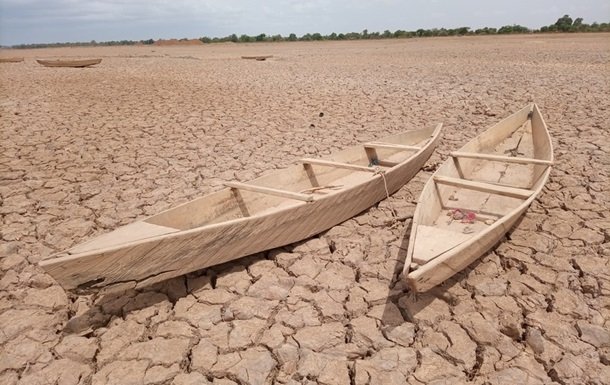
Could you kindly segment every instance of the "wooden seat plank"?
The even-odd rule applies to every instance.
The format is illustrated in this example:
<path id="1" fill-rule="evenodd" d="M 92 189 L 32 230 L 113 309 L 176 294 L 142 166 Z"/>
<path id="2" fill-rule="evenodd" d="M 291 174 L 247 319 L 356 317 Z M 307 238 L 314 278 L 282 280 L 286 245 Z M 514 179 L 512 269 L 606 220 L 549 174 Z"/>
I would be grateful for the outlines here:
<path id="1" fill-rule="evenodd" d="M 549 166 L 553 164 L 553 161 L 541 159 L 528 158 L 505 156 L 499 155 L 478 153 L 462 152 L 451 152 L 450 156 L 454 158 L 466 158 L 487 160 L 494 161 L 510 163 L 525 164 L 550 165 Z"/>
<path id="2" fill-rule="evenodd" d="M 356 171 L 371 172 L 373 173 L 376 172 L 375 168 L 365 166 L 355 165 L 347 163 L 336 162 L 318 159 L 311 159 L 307 158 L 299 160 L 304 164 L 316 165 L 339 168 L 347 169 Z"/>
<path id="3" fill-rule="evenodd" d="M 421 147 L 409 145 L 404 145 L 391 143 L 377 142 L 369 142 L 364 144 L 365 149 L 366 148 L 382 148 L 389 149 L 410 150 L 418 151 L 422 148 Z"/>
<path id="4" fill-rule="evenodd" d="M 238 189 L 271 195 L 292 199 L 310 202 L 314 200 L 314 197 L 310 195 L 294 192 L 276 189 L 267 187 L 259 186 L 236 182 L 225 182 L 224 185 L 229 188 Z"/>
<path id="5" fill-rule="evenodd" d="M 523 199 L 529 198 L 535 191 L 525 189 L 503 186 L 487 183 L 467 180 L 465 179 L 456 178 L 441 176 L 434 176 L 434 180 L 438 183 L 474 190 L 484 192 L 492 193 L 500 195 Z"/>

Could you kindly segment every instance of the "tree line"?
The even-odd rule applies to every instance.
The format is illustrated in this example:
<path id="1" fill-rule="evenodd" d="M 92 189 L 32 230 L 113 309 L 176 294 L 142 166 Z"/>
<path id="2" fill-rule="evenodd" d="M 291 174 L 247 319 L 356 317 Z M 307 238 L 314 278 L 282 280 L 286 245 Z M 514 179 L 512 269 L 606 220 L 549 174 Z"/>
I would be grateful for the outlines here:
<path id="1" fill-rule="evenodd" d="M 236 43 L 251 42 L 311 41 L 336 40 L 358 40 L 381 39 L 427 37 L 444 36 L 493 35 L 564 32 L 610 32 L 610 23 L 596 23 L 588 24 L 584 23 L 582 18 L 573 19 L 568 15 L 564 15 L 553 24 L 533 30 L 520 25 L 507 25 L 499 28 L 487 27 L 472 30 L 469 26 L 450 29 L 445 28 L 419 29 L 414 31 L 398 30 L 393 32 L 388 30 L 381 32 L 370 32 L 366 29 L 361 32 L 335 33 L 324 35 L 317 33 L 307 33 L 299 37 L 294 32 L 285 37 L 279 34 L 273 35 L 261 34 L 253 36 L 243 34 L 239 36 L 235 34 L 223 37 L 202 37 L 198 39 L 205 43 L 232 42 Z M 23 44 L 11 46 L 13 48 L 41 48 L 75 46 L 108 46 L 146 44 L 155 44 L 153 39 L 135 41 L 128 40 L 97 42 L 93 40 L 89 42 L 65 43 Z M 189 40 L 184 37 L 181 41 Z"/>

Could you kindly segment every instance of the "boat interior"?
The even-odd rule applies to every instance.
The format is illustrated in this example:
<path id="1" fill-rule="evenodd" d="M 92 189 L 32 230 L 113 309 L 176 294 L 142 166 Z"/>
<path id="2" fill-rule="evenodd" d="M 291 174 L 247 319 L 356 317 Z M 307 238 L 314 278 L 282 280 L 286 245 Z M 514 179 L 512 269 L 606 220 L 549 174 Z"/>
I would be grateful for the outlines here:
<path id="1" fill-rule="evenodd" d="M 460 151 L 451 153 L 449 158 L 439 169 L 434 176 L 433 183 L 428 183 L 422 193 L 419 213 L 412 257 L 415 263 L 421 265 L 466 241 L 521 206 L 544 182 L 545 171 L 552 163 L 552 150 L 547 130 L 537 107 L 532 105 L 527 107 L 497 124 L 464 146 Z"/>
<path id="2" fill-rule="evenodd" d="M 440 128 L 436 126 L 402 133 L 340 151 L 324 159 L 303 159 L 296 165 L 280 170 L 274 170 L 268 174 L 244 183 L 232 182 L 224 183 L 228 188 L 210 194 L 165 211 L 141 221 L 124 226 L 108 234 L 102 235 L 69 250 L 70 255 L 118 245 L 124 243 L 238 219 L 261 215 L 277 210 L 307 203 L 330 194 L 336 194 L 371 178 L 378 167 L 383 170 L 388 170 L 397 165 L 408 160 L 430 141 Z"/>
<path id="3" fill-rule="evenodd" d="M 286 206 L 302 204 L 318 197 L 339 192 L 370 178 L 375 170 L 372 166 L 377 165 L 383 169 L 388 169 L 409 159 L 431 138 L 435 128 L 428 128 L 400 134 L 386 138 L 381 141 L 352 147 L 333 154 L 324 160 L 304 159 L 299 164 L 281 170 L 277 170 L 246 183 L 226 183 L 233 188 L 222 190 L 161 213 L 145 220 L 149 223 L 185 230 L 230 220 L 258 215 Z M 257 191 L 248 188 L 252 186 L 263 188 Z M 273 189 L 281 192 L 267 191 L 263 189 Z"/>

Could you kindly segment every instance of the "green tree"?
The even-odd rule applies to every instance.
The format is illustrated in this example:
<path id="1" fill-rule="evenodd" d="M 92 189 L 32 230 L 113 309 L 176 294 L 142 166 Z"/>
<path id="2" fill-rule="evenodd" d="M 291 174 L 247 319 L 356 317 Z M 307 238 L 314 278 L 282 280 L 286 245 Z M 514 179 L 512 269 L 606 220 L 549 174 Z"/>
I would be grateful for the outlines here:
<path id="1" fill-rule="evenodd" d="M 557 20 L 555 24 L 555 25 L 559 31 L 563 32 L 567 32 L 571 30 L 573 21 L 571 17 L 567 14 Z"/>
<path id="2" fill-rule="evenodd" d="M 583 24 L 583 19 L 581 18 L 576 18 L 573 22 L 572 26 L 572 30 L 577 31 L 582 31 L 587 29 L 585 28 L 589 27 L 585 24 Z"/>
<path id="3" fill-rule="evenodd" d="M 465 35 L 469 33 L 470 27 L 461 27 L 457 29 L 457 34 L 460 35 Z"/>
<path id="4" fill-rule="evenodd" d="M 531 32 L 528 28 L 520 25 L 514 25 L 510 26 L 508 25 L 500 28 L 497 32 L 499 34 L 504 34 L 523 33 L 527 33 Z"/>
<path id="5" fill-rule="evenodd" d="M 297 39 L 297 37 L 295 33 L 290 33 L 287 39 L 289 41 L 296 41 Z"/>
<path id="6" fill-rule="evenodd" d="M 323 38 L 321 34 L 319 33 L 315 33 L 311 35 L 312 40 L 314 40 L 318 41 L 323 40 Z"/>

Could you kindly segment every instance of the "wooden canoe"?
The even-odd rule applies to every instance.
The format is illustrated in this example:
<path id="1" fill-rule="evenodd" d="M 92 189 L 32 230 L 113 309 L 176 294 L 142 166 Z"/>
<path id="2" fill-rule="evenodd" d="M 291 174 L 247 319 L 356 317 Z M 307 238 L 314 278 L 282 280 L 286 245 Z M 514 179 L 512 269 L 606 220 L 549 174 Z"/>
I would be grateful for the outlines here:
<path id="1" fill-rule="evenodd" d="M 200 269 L 305 239 L 344 221 L 365 210 L 399 189 L 419 171 L 434 150 L 440 137 L 441 124 L 435 127 L 409 131 L 341 151 L 326 159 L 303 159 L 299 164 L 244 183 L 228 182 L 225 189 L 204 196 L 143 220 L 130 224 L 41 261 L 39 265 L 58 281 L 65 289 L 83 293 L 102 289 L 106 292 L 137 288 Z"/>
<path id="2" fill-rule="evenodd" d="M 0 58 L 0 63 L 14 63 L 23 62 L 25 58 L 21 57 L 7 57 L 5 58 Z"/>
<path id="3" fill-rule="evenodd" d="M 264 61 L 269 58 L 271 58 L 274 56 L 272 55 L 261 55 L 257 56 L 241 56 L 242 59 L 253 60 L 260 61 Z"/>
<path id="4" fill-rule="evenodd" d="M 102 59 L 90 59 L 68 60 L 63 59 L 55 60 L 45 60 L 37 59 L 36 61 L 40 64 L 46 67 L 63 67 L 82 68 L 92 66 L 101 63 Z"/>
<path id="5" fill-rule="evenodd" d="M 531 104 L 493 126 L 469 142 L 458 151 L 452 153 L 427 182 L 420 196 L 414 215 L 403 275 L 411 289 L 418 292 L 423 292 L 439 284 L 465 268 L 500 241 L 541 191 L 549 176 L 553 159 L 553 150 L 550 136 L 537 105 Z"/>

